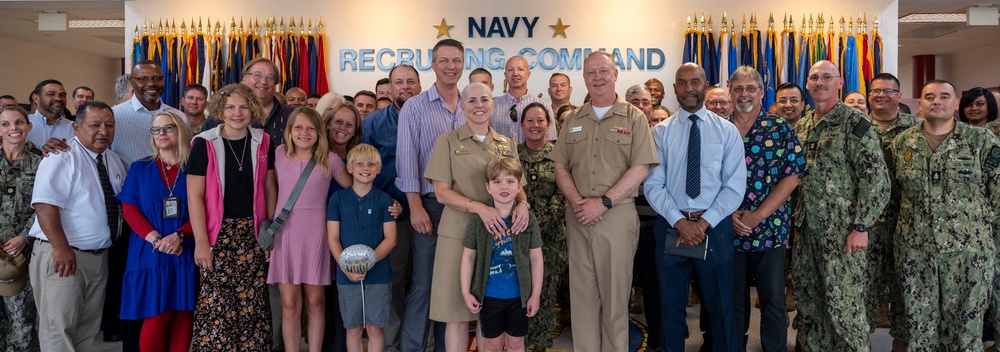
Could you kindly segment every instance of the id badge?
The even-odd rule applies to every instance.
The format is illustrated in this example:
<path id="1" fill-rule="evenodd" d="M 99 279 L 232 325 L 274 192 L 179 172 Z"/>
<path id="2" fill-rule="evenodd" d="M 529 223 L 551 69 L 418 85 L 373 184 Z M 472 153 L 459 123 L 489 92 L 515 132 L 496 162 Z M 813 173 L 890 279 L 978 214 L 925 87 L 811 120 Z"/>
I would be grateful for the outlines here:
<path id="1" fill-rule="evenodd" d="M 180 217 L 180 198 L 176 196 L 169 196 L 163 198 L 163 217 L 166 219 L 175 219 Z"/>

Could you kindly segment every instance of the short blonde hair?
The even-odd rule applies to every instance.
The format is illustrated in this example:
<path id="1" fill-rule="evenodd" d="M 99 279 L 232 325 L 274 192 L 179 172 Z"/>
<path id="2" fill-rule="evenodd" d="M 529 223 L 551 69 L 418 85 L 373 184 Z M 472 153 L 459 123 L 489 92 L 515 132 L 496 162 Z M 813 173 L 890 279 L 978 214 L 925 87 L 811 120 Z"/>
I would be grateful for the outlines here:
<path id="1" fill-rule="evenodd" d="M 176 130 L 178 134 L 178 158 L 181 165 L 185 165 L 190 153 L 192 136 L 190 131 L 186 122 L 177 115 L 168 111 L 164 111 L 154 115 L 150 121 L 150 126 L 159 116 L 167 116 L 171 119 L 171 123 L 176 125 Z M 155 142 L 155 135 L 150 137 L 150 142 L 152 147 L 153 153 L 150 158 L 154 160 L 161 157 L 161 151 Z"/>
<path id="2" fill-rule="evenodd" d="M 381 156 L 376 148 L 370 144 L 360 143 L 348 152 L 347 157 L 347 164 L 352 165 L 356 161 L 374 161 L 380 169 L 382 167 Z"/>
<path id="3" fill-rule="evenodd" d="M 487 164 L 485 172 L 486 180 L 491 181 L 498 179 L 502 173 L 509 174 L 520 181 L 523 174 L 522 168 L 519 161 L 510 157 L 501 157 L 492 160 Z"/>
<path id="4" fill-rule="evenodd" d="M 236 83 L 227 85 L 220 89 L 213 97 L 209 103 L 208 108 L 210 115 L 220 120 L 224 121 L 224 116 L 225 106 L 229 97 L 233 95 L 237 95 L 247 100 L 251 115 L 251 123 L 264 124 L 265 114 L 258 99 L 251 89 L 245 85 Z"/>

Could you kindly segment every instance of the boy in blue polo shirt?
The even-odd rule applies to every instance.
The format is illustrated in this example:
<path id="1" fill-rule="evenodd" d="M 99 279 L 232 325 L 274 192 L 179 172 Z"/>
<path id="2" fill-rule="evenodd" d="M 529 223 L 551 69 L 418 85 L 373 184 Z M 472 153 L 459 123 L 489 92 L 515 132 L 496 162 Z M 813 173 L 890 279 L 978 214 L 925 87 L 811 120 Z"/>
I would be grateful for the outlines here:
<path id="1" fill-rule="evenodd" d="M 497 158 L 488 163 L 486 169 L 486 187 L 493 200 L 486 205 L 494 205 L 504 218 L 508 231 L 497 237 L 487 231 L 480 222 L 471 223 L 465 239 L 460 273 L 463 297 L 467 306 L 472 313 L 478 314 L 485 340 L 485 351 L 524 351 L 524 337 L 529 332 L 530 320 L 538 311 L 543 275 L 543 262 L 542 243 L 535 215 L 530 216 L 527 231 L 513 236 L 510 231 L 511 215 L 515 202 L 515 197 L 521 188 L 522 170 L 518 160 L 513 158 Z"/>
<path id="2" fill-rule="evenodd" d="M 391 270 L 388 255 L 396 242 L 396 223 L 388 209 L 394 202 L 387 193 L 373 187 L 373 181 L 381 168 L 380 154 L 372 145 L 360 144 L 349 152 L 347 158 L 347 170 L 353 177 L 353 186 L 333 194 L 329 202 L 327 217 L 328 240 L 332 255 L 340 264 L 336 281 L 339 294 L 339 304 L 347 335 L 347 350 L 353 352 L 363 352 L 362 330 L 367 331 L 369 340 L 368 351 L 381 352 L 384 347 L 383 329 L 390 321 L 389 308 L 391 301 Z M 343 249 L 355 244 L 364 244 L 374 249 L 377 261 L 365 274 L 349 274 L 339 261 Z"/>

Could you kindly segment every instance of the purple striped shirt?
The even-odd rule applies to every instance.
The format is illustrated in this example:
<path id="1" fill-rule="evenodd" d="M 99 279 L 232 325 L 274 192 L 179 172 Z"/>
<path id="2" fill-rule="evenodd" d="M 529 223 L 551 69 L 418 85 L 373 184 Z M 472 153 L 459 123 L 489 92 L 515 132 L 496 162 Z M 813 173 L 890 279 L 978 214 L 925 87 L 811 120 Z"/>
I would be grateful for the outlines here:
<path id="1" fill-rule="evenodd" d="M 432 87 L 407 100 L 399 114 L 397 136 L 396 165 L 397 171 L 396 186 L 403 192 L 425 194 L 433 192 L 432 184 L 423 177 L 432 151 L 435 143 L 440 134 L 454 130 L 466 123 L 466 117 L 458 106 L 453 114 L 436 88 L 436 83 Z"/>
<path id="2" fill-rule="evenodd" d="M 528 105 L 534 102 L 542 103 L 548 111 L 550 117 L 554 117 L 550 103 L 538 97 L 527 94 L 521 97 L 519 102 L 508 92 L 503 95 L 494 98 L 494 108 L 490 120 L 490 125 L 499 133 L 513 139 L 519 144 L 524 142 L 526 138 L 520 124 L 523 118 L 522 113 L 524 108 Z M 557 139 L 556 123 L 550 120 L 548 129 L 546 133 L 546 140 L 553 141 Z M 516 106 L 515 110 L 518 117 L 517 123 L 510 119 L 510 110 L 512 106 Z"/>

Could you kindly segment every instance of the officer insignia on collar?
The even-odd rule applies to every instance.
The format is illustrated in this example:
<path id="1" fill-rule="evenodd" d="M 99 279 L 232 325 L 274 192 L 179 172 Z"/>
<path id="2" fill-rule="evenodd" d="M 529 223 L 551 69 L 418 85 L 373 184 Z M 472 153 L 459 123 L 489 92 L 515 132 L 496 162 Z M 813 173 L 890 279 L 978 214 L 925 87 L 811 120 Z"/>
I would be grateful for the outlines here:
<path id="1" fill-rule="evenodd" d="M 996 146 L 993 146 L 988 153 L 987 159 L 985 161 L 985 165 L 990 168 L 995 168 L 1000 165 L 1000 147 Z"/>

